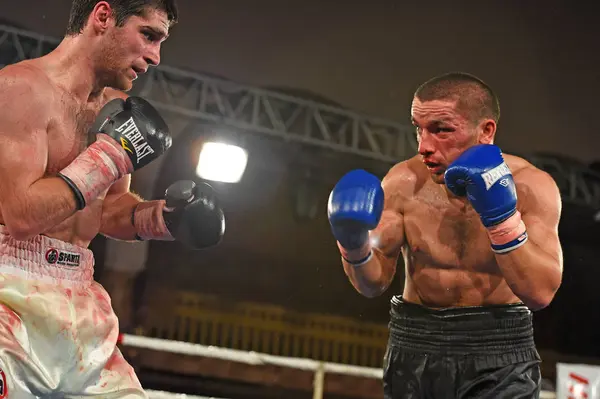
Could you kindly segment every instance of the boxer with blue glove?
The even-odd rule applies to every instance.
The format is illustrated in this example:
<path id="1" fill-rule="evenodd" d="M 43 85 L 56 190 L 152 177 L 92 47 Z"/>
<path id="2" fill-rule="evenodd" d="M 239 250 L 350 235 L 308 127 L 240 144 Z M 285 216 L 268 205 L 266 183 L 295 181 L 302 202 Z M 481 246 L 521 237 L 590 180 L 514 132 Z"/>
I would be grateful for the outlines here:
<path id="1" fill-rule="evenodd" d="M 474 76 L 462 73 L 450 73 L 433 78 L 418 88 L 413 99 L 411 114 L 418 141 L 418 155 L 394 165 L 381 180 L 363 170 L 354 170 L 343 176 L 333 188 L 328 201 L 328 215 L 333 235 L 339 249 L 345 274 L 358 292 L 368 297 L 378 296 L 391 286 L 399 263 L 404 261 L 404 284 L 402 294 L 391 297 L 390 331 L 383 369 L 384 398 L 538 398 L 540 391 L 540 359 L 533 338 L 532 311 L 548 306 L 560 285 L 562 272 L 562 252 L 558 232 L 561 207 L 559 190 L 551 177 L 522 158 L 505 154 L 493 143 L 500 114 L 498 99 L 490 87 Z"/>

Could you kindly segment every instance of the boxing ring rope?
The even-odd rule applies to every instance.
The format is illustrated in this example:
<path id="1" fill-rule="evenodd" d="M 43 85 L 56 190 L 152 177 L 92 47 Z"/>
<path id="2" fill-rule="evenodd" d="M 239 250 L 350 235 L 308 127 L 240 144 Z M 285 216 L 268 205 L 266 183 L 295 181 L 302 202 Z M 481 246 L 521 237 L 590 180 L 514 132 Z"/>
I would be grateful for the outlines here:
<path id="1" fill-rule="evenodd" d="M 252 365 L 269 365 L 292 368 L 314 372 L 313 387 L 313 399 L 323 399 L 325 373 L 341 374 L 378 379 L 382 379 L 383 375 L 382 369 L 364 367 L 340 364 L 307 359 L 285 357 L 266 354 L 212 346 L 207 346 L 199 344 L 126 334 L 120 334 L 119 343 L 124 346 L 162 351 L 193 356 L 207 357 Z M 147 390 L 151 399 L 222 399 L 220 398 L 212 398 L 158 391 Z M 542 391 L 539 399 L 556 399 L 555 392 Z"/>
<path id="2" fill-rule="evenodd" d="M 148 395 L 150 399 L 224 399 L 226 398 L 208 397 L 191 395 L 178 393 L 174 393 L 162 391 L 149 390 L 145 390 Z"/>

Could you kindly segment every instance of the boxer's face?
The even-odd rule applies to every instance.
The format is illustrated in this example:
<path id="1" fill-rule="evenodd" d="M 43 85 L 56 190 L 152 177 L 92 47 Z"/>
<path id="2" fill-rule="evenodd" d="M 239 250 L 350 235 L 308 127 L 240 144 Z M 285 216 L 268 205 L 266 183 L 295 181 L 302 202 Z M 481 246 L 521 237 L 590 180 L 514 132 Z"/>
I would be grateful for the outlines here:
<path id="1" fill-rule="evenodd" d="M 421 102 L 417 97 L 413 101 L 411 110 L 412 122 L 416 129 L 418 144 L 418 151 L 434 182 L 440 184 L 444 183 L 444 173 L 449 165 L 466 149 L 485 140 L 479 131 L 479 126 L 472 123 L 468 118 L 457 111 L 455 101 L 437 100 Z"/>
<path id="2" fill-rule="evenodd" d="M 127 91 L 131 88 L 134 80 L 151 66 L 159 65 L 160 59 L 160 51 L 162 42 L 168 37 L 169 23 L 166 13 L 149 7 L 142 16 L 132 16 L 127 19 L 123 26 L 112 26 L 104 37 L 101 56 L 105 78 L 108 82 L 108 86 Z"/>

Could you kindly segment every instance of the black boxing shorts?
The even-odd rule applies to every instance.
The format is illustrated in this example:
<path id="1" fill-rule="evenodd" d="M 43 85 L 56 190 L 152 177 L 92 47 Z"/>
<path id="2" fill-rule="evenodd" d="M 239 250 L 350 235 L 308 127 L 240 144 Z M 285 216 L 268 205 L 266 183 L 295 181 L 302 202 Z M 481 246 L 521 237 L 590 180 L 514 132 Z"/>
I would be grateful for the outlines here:
<path id="1" fill-rule="evenodd" d="M 540 358 L 534 343 L 531 311 L 522 304 L 451 308 L 438 310 L 430 309 L 417 304 L 404 302 L 400 296 L 392 298 L 389 324 L 390 334 L 384 361 L 383 387 L 385 399 L 520 399 L 539 398 L 541 387 Z"/>

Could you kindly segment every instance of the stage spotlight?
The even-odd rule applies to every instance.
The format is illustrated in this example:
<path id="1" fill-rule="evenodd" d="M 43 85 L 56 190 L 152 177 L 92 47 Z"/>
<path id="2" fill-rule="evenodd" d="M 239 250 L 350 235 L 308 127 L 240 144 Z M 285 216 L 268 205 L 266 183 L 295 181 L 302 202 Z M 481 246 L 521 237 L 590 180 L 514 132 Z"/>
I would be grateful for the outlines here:
<path id="1" fill-rule="evenodd" d="M 207 180 L 229 183 L 236 183 L 240 181 L 246 168 L 248 157 L 247 151 L 241 147 L 235 145 L 218 142 L 208 142 L 204 143 L 199 155 L 198 163 L 196 169 L 196 174 L 201 178 Z"/>

